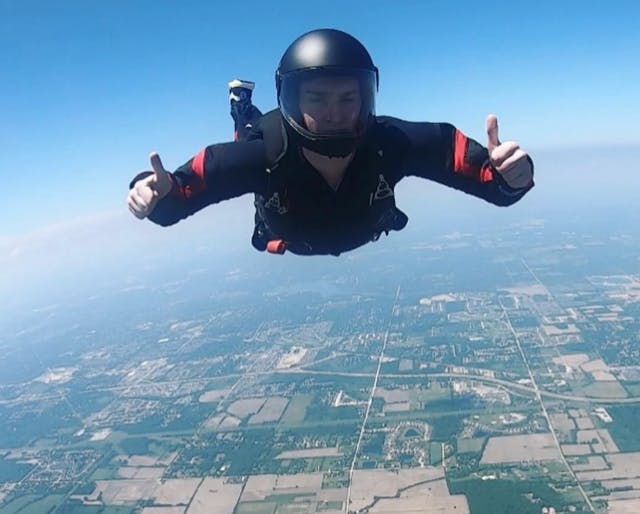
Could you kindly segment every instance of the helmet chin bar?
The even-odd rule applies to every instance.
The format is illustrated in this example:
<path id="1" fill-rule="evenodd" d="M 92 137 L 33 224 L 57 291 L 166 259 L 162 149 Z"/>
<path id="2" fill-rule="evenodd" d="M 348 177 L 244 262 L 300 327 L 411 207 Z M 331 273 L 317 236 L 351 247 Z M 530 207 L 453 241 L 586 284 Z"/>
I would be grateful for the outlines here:
<path id="1" fill-rule="evenodd" d="M 285 115 L 286 124 L 290 135 L 298 145 L 316 153 L 331 158 L 346 157 L 356 150 L 367 130 L 360 130 L 357 134 L 349 135 L 330 136 L 314 134 L 302 126 L 295 120 Z"/>
<path id="2" fill-rule="evenodd" d="M 339 141 L 311 141 L 307 139 L 302 139 L 303 146 L 316 153 L 331 158 L 343 158 L 348 156 L 354 152 L 358 145 L 358 138 L 355 137 L 350 140 L 343 139 Z"/>

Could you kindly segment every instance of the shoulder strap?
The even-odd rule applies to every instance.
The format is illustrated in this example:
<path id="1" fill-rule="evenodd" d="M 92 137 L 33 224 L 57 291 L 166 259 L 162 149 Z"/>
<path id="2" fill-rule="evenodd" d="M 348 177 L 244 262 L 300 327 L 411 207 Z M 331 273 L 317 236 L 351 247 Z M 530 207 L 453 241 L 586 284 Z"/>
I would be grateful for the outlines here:
<path id="1" fill-rule="evenodd" d="M 286 165 L 283 170 L 277 171 L 287 154 L 288 144 L 286 131 L 280 110 L 276 109 L 266 113 L 255 122 L 247 140 L 262 139 L 265 145 L 267 156 L 267 167 L 265 171 L 268 175 L 266 196 L 256 194 L 254 202 L 255 208 L 255 225 L 251 244 L 257 249 L 261 251 L 269 249 L 269 243 L 278 237 L 272 232 L 267 221 L 266 205 L 270 202 L 279 203 L 282 192 L 286 186 L 286 179 L 282 171 L 286 171 Z"/>
<path id="2" fill-rule="evenodd" d="M 287 135 L 279 109 L 275 109 L 265 114 L 258 119 L 248 137 L 248 140 L 261 139 L 265 142 L 269 166 L 269 171 L 276 169 L 284 157 L 288 148 Z"/>

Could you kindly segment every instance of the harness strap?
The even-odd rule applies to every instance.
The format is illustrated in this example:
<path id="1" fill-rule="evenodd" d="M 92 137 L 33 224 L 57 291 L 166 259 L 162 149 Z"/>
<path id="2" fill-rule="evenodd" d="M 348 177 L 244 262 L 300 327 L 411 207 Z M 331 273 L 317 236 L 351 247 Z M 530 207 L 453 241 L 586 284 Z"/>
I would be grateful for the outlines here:
<path id="1" fill-rule="evenodd" d="M 318 247 L 314 248 L 308 241 L 284 239 L 280 232 L 286 233 L 286 226 L 288 173 L 297 165 L 297 153 L 289 150 L 286 128 L 279 110 L 275 109 L 262 116 L 256 124 L 249 139 L 260 139 L 264 140 L 267 157 L 267 187 L 266 196 L 255 194 L 255 226 L 252 238 L 252 244 L 256 249 L 274 254 L 283 254 L 287 250 L 293 253 L 307 255 L 318 253 L 327 253 L 336 255 L 351 248 L 338 249 Z M 407 216 L 395 206 L 395 198 L 392 190 L 381 171 L 385 169 L 385 156 L 377 141 L 376 132 L 362 151 L 366 152 L 367 170 L 372 172 L 362 174 L 359 186 L 364 194 L 369 195 L 368 229 L 365 225 L 355 238 L 353 247 L 378 239 L 382 233 L 388 234 L 392 230 L 402 230 L 408 221 Z M 280 228 L 269 227 L 271 223 Z"/>

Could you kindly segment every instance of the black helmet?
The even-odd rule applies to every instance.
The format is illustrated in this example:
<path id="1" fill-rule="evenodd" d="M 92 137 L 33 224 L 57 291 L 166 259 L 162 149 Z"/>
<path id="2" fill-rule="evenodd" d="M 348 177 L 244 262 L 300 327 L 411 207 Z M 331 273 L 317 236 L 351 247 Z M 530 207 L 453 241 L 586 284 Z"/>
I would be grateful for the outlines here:
<path id="1" fill-rule="evenodd" d="M 375 97 L 378 87 L 378 71 L 365 47 L 354 37 L 342 31 L 331 29 L 318 29 L 302 35 L 291 44 L 281 58 L 276 74 L 276 85 L 279 108 L 292 134 L 301 145 L 321 154 L 329 156 L 345 156 L 355 150 L 373 121 L 375 113 Z M 315 118 L 331 117 L 329 111 L 337 112 L 337 117 L 349 118 L 335 122 L 329 120 L 315 120 L 312 112 L 310 120 L 308 110 L 313 110 L 314 104 L 324 113 Z M 312 109 L 300 109 L 310 105 Z"/>

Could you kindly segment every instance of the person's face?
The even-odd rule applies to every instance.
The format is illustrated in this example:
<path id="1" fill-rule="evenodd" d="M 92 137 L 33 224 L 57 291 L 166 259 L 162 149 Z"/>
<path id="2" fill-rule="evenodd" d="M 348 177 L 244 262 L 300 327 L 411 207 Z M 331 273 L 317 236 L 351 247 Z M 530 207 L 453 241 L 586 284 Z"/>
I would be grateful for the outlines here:
<path id="1" fill-rule="evenodd" d="M 320 77 L 304 81 L 300 84 L 300 99 L 299 106 L 305 124 L 308 130 L 313 133 L 325 133 L 355 130 L 361 107 L 361 98 L 359 84 L 357 78 L 336 76 L 337 77 Z"/>

